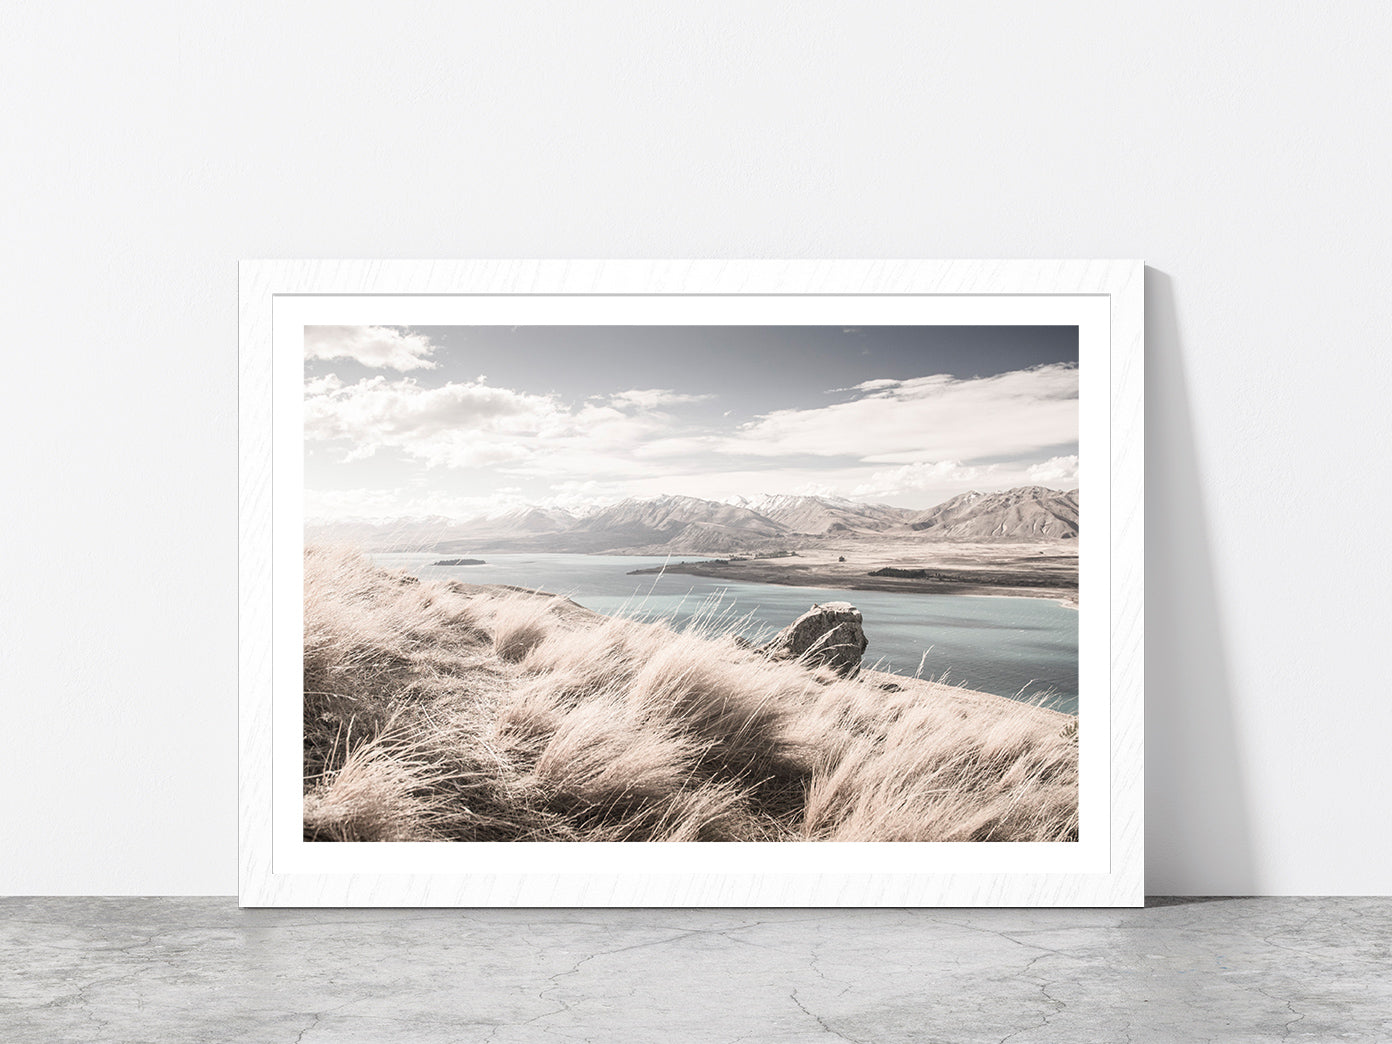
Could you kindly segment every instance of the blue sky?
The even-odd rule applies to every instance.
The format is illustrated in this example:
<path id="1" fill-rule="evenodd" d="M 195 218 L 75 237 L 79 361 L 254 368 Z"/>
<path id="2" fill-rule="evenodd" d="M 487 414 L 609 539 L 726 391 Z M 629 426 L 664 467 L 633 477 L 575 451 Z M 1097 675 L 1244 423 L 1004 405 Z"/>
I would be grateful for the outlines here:
<path id="1" fill-rule="evenodd" d="M 629 327 L 311 327 L 306 329 L 305 400 L 306 511 L 310 518 L 486 515 L 527 503 L 576 509 L 633 496 L 678 493 L 721 500 L 764 493 L 814 493 L 924 508 L 971 487 L 985 490 L 1034 483 L 1069 489 L 1077 483 L 1077 330 L 1073 327 Z"/>

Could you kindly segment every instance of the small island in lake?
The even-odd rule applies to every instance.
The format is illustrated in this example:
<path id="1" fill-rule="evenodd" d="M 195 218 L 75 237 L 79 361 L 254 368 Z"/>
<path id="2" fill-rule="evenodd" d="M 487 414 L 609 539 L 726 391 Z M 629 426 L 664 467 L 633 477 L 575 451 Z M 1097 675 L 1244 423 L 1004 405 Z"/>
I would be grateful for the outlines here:
<path id="1" fill-rule="evenodd" d="M 432 564 L 435 566 L 463 566 L 483 565 L 487 564 L 484 560 L 468 558 L 453 558 L 436 561 Z"/>

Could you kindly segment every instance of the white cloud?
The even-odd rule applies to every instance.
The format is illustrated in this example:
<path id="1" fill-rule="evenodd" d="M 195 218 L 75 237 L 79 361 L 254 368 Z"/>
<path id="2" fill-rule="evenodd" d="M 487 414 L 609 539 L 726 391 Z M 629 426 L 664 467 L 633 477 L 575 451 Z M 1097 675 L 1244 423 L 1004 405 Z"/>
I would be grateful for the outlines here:
<path id="1" fill-rule="evenodd" d="M 839 493 L 835 486 L 828 482 L 806 482 L 799 486 L 795 486 L 788 490 L 789 494 L 796 496 L 805 496 L 827 498 L 838 496 Z"/>
<path id="2" fill-rule="evenodd" d="M 711 395 L 695 395 L 678 393 L 669 389 L 632 389 L 612 394 L 608 399 L 609 404 L 620 409 L 630 408 L 646 410 L 651 410 L 671 405 L 693 403 L 711 399 Z"/>
<path id="3" fill-rule="evenodd" d="M 990 478 L 998 469 L 997 465 L 965 466 L 959 460 L 932 462 L 923 461 L 875 472 L 852 490 L 850 495 L 856 498 L 897 496 L 907 493 L 936 490 L 978 482 Z"/>
<path id="4" fill-rule="evenodd" d="M 622 484 L 587 481 L 568 481 L 555 484 L 547 495 L 527 496 L 517 487 L 506 487 L 487 494 L 466 495 L 435 489 L 396 488 L 305 489 L 304 516 L 308 524 L 315 524 L 352 519 L 383 521 L 406 518 L 426 519 L 438 517 L 460 520 L 497 516 L 524 507 L 557 508 L 575 513 L 616 502 L 632 495 L 632 491 Z"/>
<path id="5" fill-rule="evenodd" d="M 304 383 L 304 393 L 307 399 L 314 397 L 325 396 L 337 391 L 343 387 L 343 382 L 334 374 L 329 374 L 321 377 L 306 379 Z"/>
<path id="6" fill-rule="evenodd" d="M 770 412 L 710 446 L 723 453 L 770 457 L 806 455 L 857 458 L 868 463 L 912 464 L 925 460 L 965 460 L 1025 454 L 1076 441 L 1078 429 L 1078 373 L 1075 365 L 1057 364 L 981 378 L 961 379 L 942 374 L 902 381 L 870 380 L 855 388 L 863 394 L 849 401 L 816 408 Z"/>
<path id="7" fill-rule="evenodd" d="M 349 442 L 348 460 L 369 457 L 381 448 L 395 448 L 429 464 L 448 466 L 483 466 L 523 460 L 533 453 L 532 438 L 569 422 L 567 414 L 553 397 L 523 393 L 478 382 L 450 382 L 435 388 L 421 387 L 412 377 L 393 380 L 378 376 L 347 385 L 332 376 L 305 382 L 304 426 L 306 440 Z"/>
<path id="8" fill-rule="evenodd" d="M 1078 480 L 1078 455 L 1055 456 L 1028 468 L 1027 473 L 1033 482 L 1044 484 L 1060 482 L 1071 485 L 1076 485 Z"/>
<path id="9" fill-rule="evenodd" d="M 618 502 L 632 495 L 632 490 L 623 482 L 602 482 L 591 480 L 572 480 L 553 484 L 548 495 L 541 499 L 538 506 L 563 509 L 578 514 L 594 508 Z"/>
<path id="10" fill-rule="evenodd" d="M 485 496 L 463 496 L 440 492 L 405 489 L 356 489 L 322 490 L 306 488 L 304 504 L 305 518 L 308 523 L 347 519 L 363 519 L 380 520 L 399 518 L 429 518 L 438 516 L 459 519 L 474 517 L 521 504 L 523 500 L 514 493 Z"/>
<path id="11" fill-rule="evenodd" d="M 898 386 L 903 382 L 899 379 L 879 378 L 864 381 L 848 387 L 840 387 L 827 390 L 827 394 L 850 392 L 874 392 Z"/>
<path id="12" fill-rule="evenodd" d="M 348 384 L 333 375 L 305 381 L 304 426 L 306 440 L 341 444 L 345 449 L 344 461 L 364 459 L 383 449 L 395 449 L 430 466 L 457 468 L 497 468 L 512 474 L 555 477 L 648 475 L 659 467 L 636 460 L 641 445 L 671 431 L 673 420 L 668 414 L 646 408 L 633 415 L 612 405 L 589 402 L 573 408 L 555 396 L 527 393 L 486 384 L 482 379 L 426 387 L 409 377 L 392 380 L 380 375 Z M 626 405 L 639 398 L 656 402 L 661 395 L 675 402 L 687 398 L 669 392 L 620 393 Z"/>
<path id="13" fill-rule="evenodd" d="M 404 505 L 395 514 L 481 514 L 524 503 L 571 508 L 638 495 L 678 492 L 720 500 L 733 495 L 809 491 L 892 502 L 904 506 L 928 506 L 972 486 L 984 491 L 1025 484 L 1076 485 L 1076 457 L 1046 455 L 1074 449 L 1077 439 L 1077 367 L 1060 364 L 973 380 L 941 375 L 910 380 L 868 379 L 830 405 L 772 412 L 737 427 L 720 417 L 665 407 L 703 399 L 660 387 L 628 389 L 579 402 L 487 384 L 484 379 L 447 381 L 434 388 L 412 376 L 378 375 L 349 383 L 332 374 L 304 381 L 305 440 L 329 450 L 315 452 L 315 469 L 330 467 L 326 458 L 357 461 L 389 449 L 394 456 L 361 466 L 357 481 L 401 486 L 380 500 Z M 360 512 L 348 504 L 325 504 L 325 513 L 375 515 L 366 502 Z"/>
<path id="14" fill-rule="evenodd" d="M 395 327 L 372 326 L 306 326 L 304 338 L 306 359 L 350 359 L 370 368 L 403 371 L 434 368 L 437 364 L 429 358 L 436 348 L 425 335 L 406 332 Z"/>

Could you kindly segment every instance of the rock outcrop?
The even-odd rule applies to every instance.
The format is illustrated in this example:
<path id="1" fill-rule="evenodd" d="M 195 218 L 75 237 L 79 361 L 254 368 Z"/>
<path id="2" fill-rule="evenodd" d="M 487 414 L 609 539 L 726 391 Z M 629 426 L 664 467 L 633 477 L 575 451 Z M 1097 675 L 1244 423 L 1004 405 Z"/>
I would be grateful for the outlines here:
<path id="1" fill-rule="evenodd" d="M 827 666 L 844 677 L 853 677 L 859 672 L 863 655 L 869 644 L 864 632 L 862 615 L 856 607 L 846 601 L 815 605 L 777 635 L 761 651 L 772 659 L 795 660 L 809 666 Z"/>

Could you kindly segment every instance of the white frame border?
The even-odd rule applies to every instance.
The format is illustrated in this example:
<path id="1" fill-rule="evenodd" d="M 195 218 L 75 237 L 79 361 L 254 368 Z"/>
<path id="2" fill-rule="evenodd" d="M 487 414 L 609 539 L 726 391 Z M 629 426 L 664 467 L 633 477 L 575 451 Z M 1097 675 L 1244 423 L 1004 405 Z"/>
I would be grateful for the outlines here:
<path id="1" fill-rule="evenodd" d="M 240 597 L 239 896 L 242 906 L 715 906 L 1140 905 L 1143 901 L 1142 846 L 1143 399 L 1142 390 L 1143 263 L 1132 261 L 250 261 L 240 265 Z M 272 587 L 273 393 L 272 364 L 273 302 L 278 295 L 586 295 L 651 295 L 820 296 L 1105 296 L 1110 314 L 1110 583 L 1111 587 L 1110 860 L 1108 872 L 982 873 L 831 872 L 798 873 L 642 872 L 619 874 L 528 872 L 447 873 L 277 872 L 272 863 Z"/>

